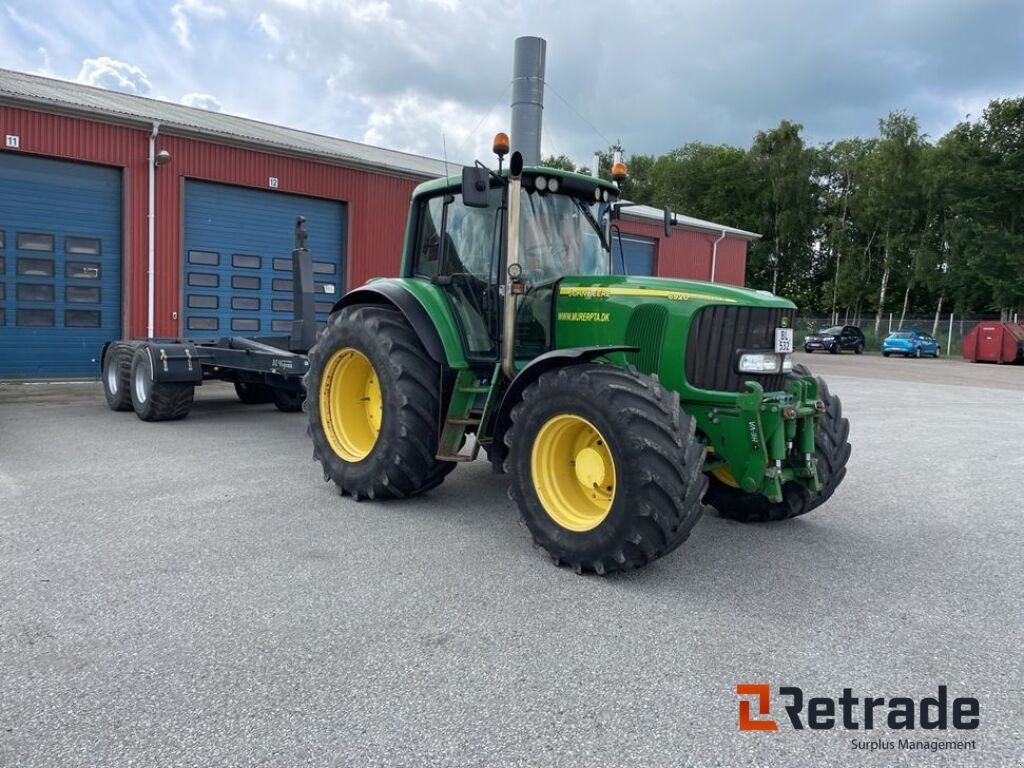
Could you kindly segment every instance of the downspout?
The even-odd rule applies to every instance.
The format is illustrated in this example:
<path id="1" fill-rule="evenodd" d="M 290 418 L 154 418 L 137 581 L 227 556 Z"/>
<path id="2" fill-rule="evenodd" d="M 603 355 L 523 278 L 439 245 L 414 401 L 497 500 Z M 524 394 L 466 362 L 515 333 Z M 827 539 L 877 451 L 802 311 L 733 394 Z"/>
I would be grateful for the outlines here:
<path id="1" fill-rule="evenodd" d="M 147 279 L 148 304 L 147 325 L 147 336 L 151 338 L 155 336 L 154 324 L 155 264 L 155 182 L 156 160 L 156 140 L 159 129 L 159 121 L 154 121 L 149 139 L 148 198 L 148 256 Z"/>
<path id="2" fill-rule="evenodd" d="M 722 230 L 720 236 L 714 241 L 713 246 L 710 278 L 710 282 L 714 283 L 715 281 L 717 260 L 717 251 L 718 245 L 726 236 L 725 230 Z"/>

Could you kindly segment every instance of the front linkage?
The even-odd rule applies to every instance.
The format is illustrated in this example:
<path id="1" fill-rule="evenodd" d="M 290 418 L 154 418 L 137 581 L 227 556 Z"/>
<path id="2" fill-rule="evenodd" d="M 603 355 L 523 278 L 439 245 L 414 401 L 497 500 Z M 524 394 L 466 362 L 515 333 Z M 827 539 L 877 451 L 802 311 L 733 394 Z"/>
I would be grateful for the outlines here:
<path id="1" fill-rule="evenodd" d="M 818 382 L 814 377 L 805 376 L 790 380 L 784 393 L 765 395 L 762 387 L 755 382 L 747 382 L 747 391 L 737 396 L 735 406 L 710 405 L 699 403 L 684 403 L 684 409 L 696 416 L 699 428 L 708 438 L 709 450 L 705 468 L 722 482 L 750 494 L 761 494 L 772 502 L 783 502 L 783 485 L 793 481 L 814 494 L 822 489 L 815 454 L 815 424 L 825 411 L 824 403 L 819 399 Z"/>

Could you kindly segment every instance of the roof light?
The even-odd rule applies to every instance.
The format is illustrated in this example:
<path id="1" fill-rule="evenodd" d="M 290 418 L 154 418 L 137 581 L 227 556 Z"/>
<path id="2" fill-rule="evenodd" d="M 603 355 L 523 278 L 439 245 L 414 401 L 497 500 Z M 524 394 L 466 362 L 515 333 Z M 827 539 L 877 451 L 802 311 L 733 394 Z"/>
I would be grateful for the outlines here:
<path id="1" fill-rule="evenodd" d="M 548 190 L 553 193 L 557 192 L 559 188 L 559 181 L 557 177 L 553 177 L 548 180 Z"/>
<path id="2" fill-rule="evenodd" d="M 510 140 L 508 135 L 502 131 L 495 134 L 493 141 L 492 150 L 498 157 L 504 157 L 510 151 Z"/>
<path id="3" fill-rule="evenodd" d="M 612 167 L 611 171 L 612 179 L 621 184 L 627 177 L 627 168 L 625 163 L 621 162 L 617 162 Z"/>
<path id="4" fill-rule="evenodd" d="M 542 176 L 538 176 L 535 180 L 535 188 L 539 191 L 545 191 L 547 188 L 547 179 Z"/>

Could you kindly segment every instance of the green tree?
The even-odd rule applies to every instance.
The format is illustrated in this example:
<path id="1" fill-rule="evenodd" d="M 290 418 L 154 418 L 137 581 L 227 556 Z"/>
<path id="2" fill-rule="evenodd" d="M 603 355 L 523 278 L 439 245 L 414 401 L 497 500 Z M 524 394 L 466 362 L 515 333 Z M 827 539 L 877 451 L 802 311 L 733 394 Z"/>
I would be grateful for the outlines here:
<path id="1" fill-rule="evenodd" d="M 812 240 L 816 214 L 816 194 L 810 175 L 815 160 L 801 137 L 802 125 L 783 120 L 776 128 L 756 133 L 749 155 L 754 175 L 759 184 L 756 201 L 761 223 L 759 229 L 764 239 L 753 246 L 748 270 L 754 285 L 768 285 L 775 294 L 781 289 L 790 295 L 806 297 L 808 287 L 805 279 L 811 271 Z"/>

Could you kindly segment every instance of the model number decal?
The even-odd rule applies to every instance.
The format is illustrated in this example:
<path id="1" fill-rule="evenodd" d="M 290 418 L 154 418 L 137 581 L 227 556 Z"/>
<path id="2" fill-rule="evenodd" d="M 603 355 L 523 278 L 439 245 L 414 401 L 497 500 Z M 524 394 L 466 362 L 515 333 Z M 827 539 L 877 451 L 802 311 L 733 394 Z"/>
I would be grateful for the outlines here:
<path id="1" fill-rule="evenodd" d="M 700 299 L 719 302 L 736 303 L 736 299 L 708 294 L 669 290 L 621 287 L 593 287 L 589 286 L 577 287 L 568 286 L 560 288 L 559 293 L 563 296 L 598 299 L 604 299 L 615 296 L 657 297 L 675 301 L 685 301 L 695 299 Z"/>

